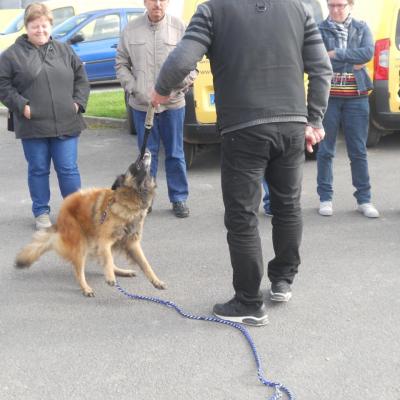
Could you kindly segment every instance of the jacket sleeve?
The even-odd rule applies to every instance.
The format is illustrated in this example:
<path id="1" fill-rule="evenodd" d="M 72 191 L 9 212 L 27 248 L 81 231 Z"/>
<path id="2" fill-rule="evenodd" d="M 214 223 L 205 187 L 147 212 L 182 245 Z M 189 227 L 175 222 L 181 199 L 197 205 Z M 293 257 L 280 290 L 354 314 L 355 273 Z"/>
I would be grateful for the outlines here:
<path id="1" fill-rule="evenodd" d="M 161 95 L 169 95 L 173 89 L 179 87 L 179 85 L 186 82 L 185 80 L 192 80 L 197 76 L 196 69 L 197 62 L 199 62 L 208 51 L 212 41 L 213 30 L 212 21 L 212 14 L 207 2 L 199 5 L 190 22 L 182 39 L 177 46 L 169 55 L 162 67 L 158 77 L 155 89 Z"/>
<path id="2" fill-rule="evenodd" d="M 351 64 L 363 64 L 369 62 L 372 58 L 374 54 L 374 43 L 372 34 L 368 26 L 365 23 L 363 33 L 359 47 L 355 49 L 351 48 L 342 49 L 338 48 L 335 49 L 335 56 L 333 60 Z"/>
<path id="3" fill-rule="evenodd" d="M 90 86 L 85 69 L 81 61 L 71 47 L 70 49 L 72 58 L 71 59 L 71 65 L 73 69 L 74 75 L 74 86 L 73 99 L 79 106 L 80 112 L 85 112 L 89 96 L 90 90 Z"/>
<path id="4" fill-rule="evenodd" d="M 308 75 L 307 107 L 308 109 L 308 123 L 313 127 L 318 128 L 322 128 L 322 120 L 326 110 L 329 98 L 330 84 L 332 73 L 331 63 L 318 28 L 311 15 L 307 11 L 304 35 L 303 56 L 304 70 Z"/>
<path id="5" fill-rule="evenodd" d="M 135 94 L 136 90 L 136 80 L 132 72 L 132 62 L 129 51 L 129 47 L 127 42 L 128 32 L 126 28 L 122 32 L 118 45 L 116 55 L 116 65 L 115 63 L 116 74 L 124 91 L 131 94 Z"/>
<path id="6" fill-rule="evenodd" d="M 9 56 L 8 52 L 3 52 L 0 58 L 0 101 L 10 110 L 14 112 L 18 113 L 22 115 L 24 110 L 25 105 L 29 103 L 29 100 L 20 95 L 17 90 L 13 85 L 12 80 L 13 75 L 14 75 L 12 58 Z"/>
<path id="7" fill-rule="evenodd" d="M 200 72 L 196 69 L 192 71 L 185 77 L 183 81 L 179 83 L 175 89 L 183 92 L 187 91 L 190 86 L 193 85 L 194 81 L 195 81 L 199 73 Z"/>

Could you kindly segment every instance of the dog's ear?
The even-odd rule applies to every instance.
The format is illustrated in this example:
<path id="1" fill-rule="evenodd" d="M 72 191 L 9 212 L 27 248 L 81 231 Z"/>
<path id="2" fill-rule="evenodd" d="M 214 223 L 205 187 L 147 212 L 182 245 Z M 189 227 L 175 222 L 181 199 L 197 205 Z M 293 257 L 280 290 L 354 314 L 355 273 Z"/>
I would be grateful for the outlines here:
<path id="1" fill-rule="evenodd" d="M 123 184 L 125 177 L 124 175 L 119 175 L 114 182 L 111 188 L 113 190 L 115 190 L 120 187 L 124 185 Z"/>

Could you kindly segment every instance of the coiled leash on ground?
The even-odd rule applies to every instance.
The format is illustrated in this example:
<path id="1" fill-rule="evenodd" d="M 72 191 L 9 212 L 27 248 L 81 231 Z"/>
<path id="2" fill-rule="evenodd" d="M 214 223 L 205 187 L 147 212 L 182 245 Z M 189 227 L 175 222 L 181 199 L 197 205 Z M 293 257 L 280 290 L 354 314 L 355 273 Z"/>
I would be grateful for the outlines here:
<path id="1" fill-rule="evenodd" d="M 257 368 L 257 373 L 259 381 L 264 385 L 268 387 L 272 388 L 276 391 L 269 400 L 276 400 L 283 399 L 283 393 L 285 393 L 288 400 L 295 400 L 294 394 L 286 387 L 280 383 L 269 381 L 265 378 L 261 363 L 261 360 L 256 348 L 255 344 L 247 328 L 241 324 L 224 320 L 211 316 L 196 316 L 184 311 L 184 310 L 174 303 L 170 301 L 166 301 L 156 297 L 147 296 L 135 294 L 131 294 L 121 287 L 117 281 L 116 287 L 122 294 L 131 299 L 136 300 L 144 300 L 159 304 L 174 309 L 182 316 L 189 319 L 201 321 L 205 321 L 223 324 L 239 330 L 246 339 L 253 353 Z"/>

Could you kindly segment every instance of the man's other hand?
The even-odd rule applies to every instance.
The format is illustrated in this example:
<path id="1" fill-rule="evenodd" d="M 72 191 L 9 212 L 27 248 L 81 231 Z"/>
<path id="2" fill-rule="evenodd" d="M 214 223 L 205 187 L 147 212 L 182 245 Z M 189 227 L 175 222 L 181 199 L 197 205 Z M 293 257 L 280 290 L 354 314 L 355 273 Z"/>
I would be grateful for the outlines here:
<path id="1" fill-rule="evenodd" d="M 313 153 L 313 146 L 323 140 L 325 136 L 325 132 L 323 128 L 315 128 L 309 125 L 306 125 L 305 134 L 306 148 L 309 153 Z"/>

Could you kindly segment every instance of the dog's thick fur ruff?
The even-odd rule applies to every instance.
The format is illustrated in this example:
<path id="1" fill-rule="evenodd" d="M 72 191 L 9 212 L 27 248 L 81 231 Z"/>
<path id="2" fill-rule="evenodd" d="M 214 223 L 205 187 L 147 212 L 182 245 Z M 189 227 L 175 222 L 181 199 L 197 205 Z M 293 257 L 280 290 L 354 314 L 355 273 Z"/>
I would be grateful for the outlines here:
<path id="1" fill-rule="evenodd" d="M 63 202 L 55 225 L 45 230 L 36 232 L 31 243 L 22 249 L 17 256 L 15 264 L 16 268 L 26 268 L 36 261 L 46 252 L 50 250 L 56 251 L 59 255 L 72 263 L 76 278 L 85 296 L 94 297 L 93 289 L 87 284 L 85 276 L 85 264 L 87 256 L 92 255 L 96 256 L 104 267 L 105 282 L 113 286 L 116 282 L 115 275 L 128 277 L 135 276 L 135 272 L 131 270 L 120 269 L 114 263 L 112 252 L 116 250 L 124 252 L 131 261 L 137 263 L 154 287 L 164 289 L 165 285 L 155 274 L 145 256 L 141 247 L 141 239 L 144 220 L 148 209 L 154 196 L 155 186 L 154 180 L 149 176 L 150 154 L 146 153 L 145 160 L 133 163 L 124 175 L 120 175 L 114 183 L 112 189 L 92 189 L 82 190 L 67 197 Z"/>

